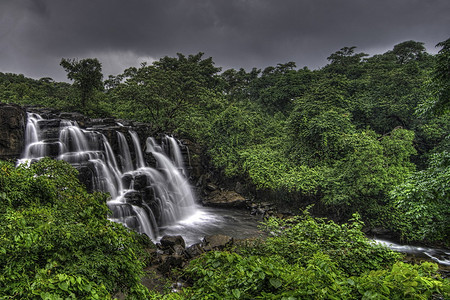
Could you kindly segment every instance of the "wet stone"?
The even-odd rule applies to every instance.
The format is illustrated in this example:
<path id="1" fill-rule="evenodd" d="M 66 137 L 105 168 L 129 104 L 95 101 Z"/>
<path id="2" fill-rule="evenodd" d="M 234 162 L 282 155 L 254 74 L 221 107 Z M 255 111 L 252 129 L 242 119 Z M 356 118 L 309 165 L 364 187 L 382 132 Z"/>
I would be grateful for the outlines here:
<path id="1" fill-rule="evenodd" d="M 233 238 L 229 236 L 225 235 L 217 234 L 218 235 L 213 235 L 205 236 L 203 241 L 204 247 L 204 249 L 208 251 L 211 250 L 222 250 L 232 245 L 233 243 Z"/>
<path id="2" fill-rule="evenodd" d="M 161 247 L 163 250 L 168 248 L 172 248 L 173 249 L 175 245 L 181 245 L 184 249 L 185 247 L 185 242 L 182 236 L 179 235 L 173 236 L 166 235 L 162 237 L 160 241 Z"/>
<path id="3" fill-rule="evenodd" d="M 185 254 L 188 259 L 191 259 L 201 255 L 201 254 L 205 252 L 206 251 L 202 248 L 201 243 L 197 243 L 190 246 L 185 249 Z"/>
<path id="4" fill-rule="evenodd" d="M 134 181 L 134 189 L 136 190 L 140 190 L 146 187 L 147 185 L 147 176 L 144 174 L 139 174 L 135 176 Z"/>
<path id="5" fill-rule="evenodd" d="M 172 255 L 168 256 L 164 256 L 161 258 L 162 262 L 157 268 L 161 273 L 165 274 L 170 273 L 171 270 L 175 268 L 180 268 L 182 267 L 184 262 L 184 258 L 181 256 L 175 255 Z"/>
<path id="6" fill-rule="evenodd" d="M 124 195 L 124 199 L 125 199 L 127 203 L 132 204 L 130 205 L 142 206 L 142 196 L 140 192 L 136 191 L 129 191 Z"/>
<path id="7" fill-rule="evenodd" d="M 138 221 L 136 216 L 130 216 L 126 218 L 125 223 L 126 226 L 137 231 L 138 231 L 140 224 L 139 226 L 139 221 Z"/>
<path id="8" fill-rule="evenodd" d="M 124 174 L 121 179 L 122 179 L 122 183 L 124 187 L 125 188 L 129 188 L 131 187 L 131 183 L 133 179 L 133 176 L 130 174 Z"/>

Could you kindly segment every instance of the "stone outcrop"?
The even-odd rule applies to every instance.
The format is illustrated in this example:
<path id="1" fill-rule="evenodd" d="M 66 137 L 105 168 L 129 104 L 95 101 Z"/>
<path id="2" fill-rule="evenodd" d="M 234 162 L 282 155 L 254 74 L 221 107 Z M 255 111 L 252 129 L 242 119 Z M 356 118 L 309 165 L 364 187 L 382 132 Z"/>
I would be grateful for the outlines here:
<path id="1" fill-rule="evenodd" d="M 21 107 L 16 105 L 0 103 L 0 159 L 6 160 L 10 159 L 15 160 L 19 158 L 23 150 L 24 144 L 24 138 L 26 122 L 26 114 L 25 110 Z"/>
<path id="2" fill-rule="evenodd" d="M 218 250 L 223 250 L 232 246 L 233 244 L 234 239 L 231 237 L 226 235 L 216 234 L 217 235 L 213 235 L 205 236 L 203 240 L 203 248 L 205 251 Z"/>
<path id="3" fill-rule="evenodd" d="M 247 208 L 247 200 L 240 194 L 236 192 L 231 190 L 226 190 L 216 189 L 207 194 L 203 201 L 203 205 L 207 206 L 211 206 L 229 208 Z M 212 185 L 210 184 L 206 188 L 211 190 Z"/>
<path id="4" fill-rule="evenodd" d="M 201 243 L 194 244 L 186 247 L 184 239 L 180 236 L 163 236 L 157 245 L 158 251 L 154 252 L 153 266 L 163 275 L 167 275 L 171 273 L 173 269 L 182 268 L 187 265 L 189 260 L 199 256 L 204 253 L 210 251 L 229 249 L 234 245 L 234 240 L 231 236 L 216 234 L 218 235 L 210 235 L 205 237 Z"/>

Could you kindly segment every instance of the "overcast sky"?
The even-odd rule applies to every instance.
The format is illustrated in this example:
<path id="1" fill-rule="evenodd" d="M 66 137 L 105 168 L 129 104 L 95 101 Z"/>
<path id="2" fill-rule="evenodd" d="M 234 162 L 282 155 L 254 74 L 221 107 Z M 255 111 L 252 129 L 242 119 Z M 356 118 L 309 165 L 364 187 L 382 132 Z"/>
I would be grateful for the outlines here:
<path id="1" fill-rule="evenodd" d="M 78 58 L 97 57 L 102 64 L 105 78 L 110 74 L 117 75 L 130 66 L 137 66 L 144 61 L 151 62 L 165 56 L 175 56 L 178 51 L 186 55 L 202 52 L 224 70 L 231 68 L 262 68 L 292 61 L 300 68 L 306 66 L 311 69 L 323 67 L 327 62 L 326 57 L 345 46 L 357 46 L 356 51 L 371 54 L 380 54 L 392 49 L 395 44 L 409 40 L 424 42 L 429 53 L 437 53 L 436 44 L 450 37 L 450 0 L 158 0 L 0 0 L 0 72 L 20 73 L 33 78 L 50 77 L 58 81 L 67 80 L 65 71 L 59 65 L 61 58 Z"/>

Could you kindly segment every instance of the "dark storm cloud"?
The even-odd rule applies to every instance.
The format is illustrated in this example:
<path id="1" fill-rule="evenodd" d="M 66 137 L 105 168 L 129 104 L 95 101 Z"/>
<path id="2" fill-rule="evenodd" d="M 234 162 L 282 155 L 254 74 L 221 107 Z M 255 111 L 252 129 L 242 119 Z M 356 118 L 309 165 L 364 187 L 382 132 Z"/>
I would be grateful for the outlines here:
<path id="1" fill-rule="evenodd" d="M 345 46 L 357 46 L 359 51 L 381 53 L 392 48 L 397 43 L 411 39 L 426 43 L 428 50 L 432 52 L 436 43 L 449 37 L 450 19 L 450 0 L 371 0 L 163 0 L 1 0 L 0 5 L 0 35 L 2 42 L 0 49 L 0 71 L 22 72 L 29 76 L 55 76 L 58 80 L 65 75 L 58 64 L 61 57 L 79 57 L 96 56 L 102 60 L 105 72 L 118 73 L 129 64 L 137 63 L 139 59 L 156 59 L 165 55 L 174 56 L 178 51 L 186 54 L 204 52 L 220 66 L 238 68 L 264 67 L 294 60 L 299 67 L 316 68 L 325 65 L 327 56 Z"/>

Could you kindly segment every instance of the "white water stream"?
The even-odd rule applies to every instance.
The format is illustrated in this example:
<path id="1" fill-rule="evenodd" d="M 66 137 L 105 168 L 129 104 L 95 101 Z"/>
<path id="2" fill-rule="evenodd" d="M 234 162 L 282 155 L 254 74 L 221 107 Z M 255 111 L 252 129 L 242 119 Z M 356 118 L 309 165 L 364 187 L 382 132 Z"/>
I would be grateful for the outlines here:
<path id="1" fill-rule="evenodd" d="M 56 119 L 52 120 L 47 120 L 36 114 L 29 113 L 26 129 L 25 151 L 18 163 L 30 163 L 46 156 L 53 156 L 58 159 L 65 160 L 79 169 L 83 168 L 92 174 L 93 189 L 110 193 L 111 198 L 107 203 L 112 212 L 110 219 L 125 225 L 147 235 L 154 240 L 159 236 L 159 230 L 198 214 L 199 210 L 190 186 L 184 175 L 181 152 L 178 143 L 174 138 L 166 136 L 163 142 L 167 145 L 163 148 L 153 139 L 153 145 L 146 150 L 147 155 L 152 155 L 157 164 L 154 168 L 147 165 L 137 133 L 133 131 L 122 132 L 127 129 L 122 126 L 122 131 L 116 131 L 118 150 L 114 152 L 108 139 L 98 130 L 91 130 L 81 129 L 76 122 Z"/>

